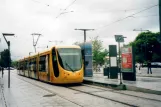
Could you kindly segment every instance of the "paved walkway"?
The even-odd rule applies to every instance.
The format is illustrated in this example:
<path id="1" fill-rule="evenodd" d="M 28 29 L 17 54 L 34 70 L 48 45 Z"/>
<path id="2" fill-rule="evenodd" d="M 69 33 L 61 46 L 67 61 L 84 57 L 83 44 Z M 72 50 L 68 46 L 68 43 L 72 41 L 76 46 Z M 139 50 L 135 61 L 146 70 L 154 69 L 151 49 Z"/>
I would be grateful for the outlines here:
<path id="1" fill-rule="evenodd" d="M 147 68 L 142 68 L 141 71 L 141 73 L 139 72 L 136 73 L 136 81 L 130 81 L 122 80 L 123 84 L 127 86 L 128 88 L 129 86 L 129 90 L 141 91 L 144 90 L 143 92 L 148 92 L 150 91 L 151 93 L 156 92 L 161 94 L 161 68 L 153 68 L 152 71 L 153 69 L 153 74 L 147 74 Z M 106 75 L 105 77 L 103 74 L 103 70 L 102 68 L 100 72 L 95 72 L 93 73 L 93 77 L 84 77 L 85 82 L 86 81 L 100 83 L 104 84 L 119 85 L 120 83 L 120 78 L 119 78 L 120 76 L 118 75 L 118 79 L 108 79 Z"/>
<path id="2" fill-rule="evenodd" d="M 4 71 L 4 77 L 2 78 L 0 73 L 0 107 L 77 107 L 72 103 L 64 99 L 59 96 L 55 95 L 52 93 L 41 88 L 24 81 L 15 77 L 16 75 L 11 74 L 11 85 L 9 89 L 8 86 L 8 72 L 6 71 Z M 53 95 L 54 97 L 50 96 Z"/>
<path id="3" fill-rule="evenodd" d="M 145 66 L 143 69 L 142 67 L 140 71 L 139 72 L 137 67 L 136 69 L 136 74 L 137 76 L 146 77 L 152 77 L 161 78 L 161 68 L 152 68 L 152 74 L 147 74 L 147 69 Z M 95 72 L 94 70 L 94 74 L 102 74 L 103 76 L 103 68 L 101 68 L 100 72 Z"/>

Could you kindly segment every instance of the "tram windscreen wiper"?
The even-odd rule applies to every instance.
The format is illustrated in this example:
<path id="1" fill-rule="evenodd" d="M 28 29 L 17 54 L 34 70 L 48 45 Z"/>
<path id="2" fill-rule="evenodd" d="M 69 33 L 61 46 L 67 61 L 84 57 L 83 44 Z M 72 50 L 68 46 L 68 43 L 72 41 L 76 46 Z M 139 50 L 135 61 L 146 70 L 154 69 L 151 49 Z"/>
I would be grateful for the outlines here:
<path id="1" fill-rule="evenodd" d="M 69 69 L 74 72 L 74 71 L 66 61 L 65 60 L 65 65 L 68 66 Z"/>

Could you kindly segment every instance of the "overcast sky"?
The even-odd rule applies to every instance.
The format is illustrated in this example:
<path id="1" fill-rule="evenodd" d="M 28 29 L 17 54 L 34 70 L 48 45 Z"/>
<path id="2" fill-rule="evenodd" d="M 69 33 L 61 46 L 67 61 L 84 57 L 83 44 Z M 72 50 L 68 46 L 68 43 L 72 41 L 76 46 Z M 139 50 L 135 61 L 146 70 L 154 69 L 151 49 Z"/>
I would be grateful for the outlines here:
<path id="1" fill-rule="evenodd" d="M 82 28 L 95 29 L 94 31 L 87 31 L 87 41 L 89 41 L 91 37 L 99 36 L 103 42 L 103 46 L 107 49 L 109 44 L 118 44 L 115 42 L 114 35 L 120 34 L 127 37 L 125 40 L 125 44 L 130 43 L 128 42 L 133 41 L 140 31 L 133 31 L 133 29 L 138 29 L 142 28 L 144 30 L 149 30 L 153 32 L 159 32 L 159 12 L 158 6 L 158 0 L 0 0 L 0 36 L 1 40 L 0 45 L 0 52 L 8 47 L 1 33 L 14 33 L 16 37 L 7 37 L 7 40 L 11 40 L 11 55 L 13 60 L 19 59 L 28 56 L 29 52 L 34 52 L 33 43 L 32 33 L 38 33 L 42 34 L 38 42 L 37 47 L 37 51 L 43 51 L 48 44 L 49 48 L 57 43 L 48 41 L 64 41 L 56 44 L 72 44 L 78 41 L 83 43 L 83 32 L 78 30 L 74 30 L 75 28 L 80 29 Z M 126 17 L 131 16 L 125 19 L 120 21 L 117 20 L 121 19 Z M 141 12 L 132 16 L 130 15 L 137 13 L 137 12 Z M 35 35 L 35 40 L 37 37 Z M 146 11 L 142 11 L 146 9 Z"/>

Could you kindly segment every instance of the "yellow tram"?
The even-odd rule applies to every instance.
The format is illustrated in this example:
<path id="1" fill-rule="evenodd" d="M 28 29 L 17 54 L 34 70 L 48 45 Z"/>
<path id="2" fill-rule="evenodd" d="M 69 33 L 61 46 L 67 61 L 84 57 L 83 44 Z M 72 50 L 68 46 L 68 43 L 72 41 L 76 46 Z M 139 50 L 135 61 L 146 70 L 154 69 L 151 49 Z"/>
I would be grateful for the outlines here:
<path id="1" fill-rule="evenodd" d="M 25 58 L 18 61 L 18 74 L 21 75 L 31 78 L 41 80 L 39 81 L 51 82 L 49 83 L 60 84 L 77 83 L 81 83 L 83 80 L 83 65 L 82 60 L 81 49 L 79 46 L 73 45 L 71 46 L 55 46 L 50 49 L 50 50 L 31 56 Z"/>

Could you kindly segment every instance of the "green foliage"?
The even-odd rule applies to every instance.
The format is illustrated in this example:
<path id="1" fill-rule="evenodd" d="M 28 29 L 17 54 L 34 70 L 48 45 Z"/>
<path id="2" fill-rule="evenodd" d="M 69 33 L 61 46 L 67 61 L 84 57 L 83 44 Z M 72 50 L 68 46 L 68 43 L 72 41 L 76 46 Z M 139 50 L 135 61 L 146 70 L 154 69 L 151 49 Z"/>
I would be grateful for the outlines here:
<path id="1" fill-rule="evenodd" d="M 12 61 L 11 64 L 12 67 L 17 67 L 18 62 L 16 61 Z"/>
<path id="2" fill-rule="evenodd" d="M 9 63 L 11 63 L 11 59 L 10 56 L 9 58 L 10 54 L 8 49 L 5 49 L 5 50 L 1 52 L 0 66 L 7 67 L 9 66 Z"/>
<path id="3" fill-rule="evenodd" d="M 92 44 L 92 50 L 93 54 L 92 52 L 93 56 L 93 59 L 97 66 L 97 64 L 103 64 L 104 62 L 105 55 L 106 57 L 108 54 L 108 50 L 106 49 L 103 50 L 103 48 L 102 41 L 98 39 L 100 38 L 97 36 L 93 38 L 91 38 Z"/>
<path id="4" fill-rule="evenodd" d="M 156 53 L 154 53 L 152 57 L 153 60 L 157 62 L 159 62 L 158 58 L 159 59 L 160 59 L 160 55 L 159 55 Z"/>
<path id="5" fill-rule="evenodd" d="M 157 40 L 158 35 L 159 37 L 159 32 L 157 33 L 147 32 L 143 32 L 139 34 L 133 42 L 129 43 L 129 45 L 133 46 L 131 45 L 135 46 L 136 52 L 135 51 L 136 59 L 135 57 L 136 62 L 138 62 L 142 63 L 148 61 L 146 60 L 157 61 L 161 61 L 161 56 L 159 56 L 160 52 L 160 48 L 161 50 L 159 42 Z"/>

